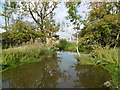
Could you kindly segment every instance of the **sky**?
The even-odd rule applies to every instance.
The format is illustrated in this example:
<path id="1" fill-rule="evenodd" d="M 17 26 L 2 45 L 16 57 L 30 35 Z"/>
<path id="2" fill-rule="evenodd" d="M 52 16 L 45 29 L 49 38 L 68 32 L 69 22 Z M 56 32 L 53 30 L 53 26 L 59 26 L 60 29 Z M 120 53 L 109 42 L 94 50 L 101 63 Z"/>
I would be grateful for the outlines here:
<path id="1" fill-rule="evenodd" d="M 69 23 L 71 25 L 69 27 L 65 26 L 64 28 L 65 32 L 60 31 L 58 32 L 57 33 L 57 34 L 62 36 L 71 37 L 73 33 L 74 34 L 76 31 L 72 28 L 74 27 L 70 22 L 70 21 L 65 19 L 65 17 L 68 15 L 67 10 L 69 10 L 65 7 L 64 2 L 63 2 L 59 4 L 57 9 L 55 10 L 56 14 L 54 18 L 56 21 L 65 22 L 65 23 Z M 85 11 L 89 11 L 90 10 L 86 8 L 88 7 L 84 4 L 86 3 L 81 3 L 81 5 L 79 9 L 78 10 L 81 16 L 82 16 L 82 20 L 85 19 L 85 14 L 81 12 Z M 83 25 L 81 25 L 81 28 L 83 28 Z"/>
<path id="2" fill-rule="evenodd" d="M 68 15 L 67 10 L 68 10 L 65 6 L 64 2 L 60 2 L 62 3 L 58 4 L 58 6 L 55 10 L 55 14 L 56 13 L 54 17 L 54 18 L 57 23 L 59 22 L 63 23 L 62 22 L 68 23 L 69 25 L 69 27 L 65 26 L 65 25 L 61 27 L 66 31 L 64 32 L 60 31 L 56 33 L 56 34 L 66 37 L 71 37 L 72 35 L 73 34 L 77 31 L 73 30 L 73 26 L 74 27 L 70 22 L 68 19 L 67 21 L 65 17 Z M 78 10 L 80 14 L 82 17 L 82 19 L 85 19 L 85 13 L 81 13 L 84 11 L 90 11 L 86 8 L 88 7 L 83 3 L 81 3 L 81 6 Z M 4 25 L 4 20 L 0 15 L 0 24 Z M 0 33 L 5 31 L 6 30 L 0 29 Z M 2 9 L 0 5 L 0 13 L 2 13 Z M 81 28 L 83 28 L 83 25 L 81 25 Z"/>
<path id="3" fill-rule="evenodd" d="M 0 26 L 1 24 L 4 25 L 4 20 L 0 15 Z M 3 10 L 2 9 L 1 4 L 0 6 L 0 12 L 1 14 Z M 4 30 L 0 28 L 0 33 L 4 31 Z"/>

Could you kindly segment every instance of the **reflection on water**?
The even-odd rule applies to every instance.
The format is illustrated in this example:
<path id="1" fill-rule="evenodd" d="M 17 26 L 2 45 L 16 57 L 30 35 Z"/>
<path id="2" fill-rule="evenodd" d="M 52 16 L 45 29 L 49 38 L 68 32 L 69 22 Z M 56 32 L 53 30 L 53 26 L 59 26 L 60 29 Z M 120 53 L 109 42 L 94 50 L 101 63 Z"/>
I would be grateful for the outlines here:
<path id="1" fill-rule="evenodd" d="M 79 87 L 79 88 L 83 87 L 88 88 L 101 87 L 104 82 L 108 80 L 109 80 L 109 76 L 107 72 L 101 68 L 94 66 L 77 66 L 77 60 L 73 57 L 77 54 L 76 53 L 68 52 L 57 52 L 57 57 L 52 57 L 46 58 L 45 57 L 43 61 L 30 64 L 28 64 L 9 70 L 2 73 L 2 86 L 3 88 L 7 88 L 11 87 L 11 88 L 15 87 L 20 88 L 70 88 Z"/>
<path id="2" fill-rule="evenodd" d="M 43 88 L 44 86 L 44 88 L 48 87 L 52 88 L 50 87 L 56 87 L 58 83 L 58 79 L 62 76 L 62 74 L 59 70 L 58 66 L 57 62 L 58 63 L 56 58 L 54 57 L 55 58 L 51 57 L 53 58 L 48 58 L 44 60 L 41 62 L 34 63 L 30 64 L 28 64 L 12 69 L 7 71 L 2 74 L 3 76 L 3 88 L 6 87 L 13 87 L 22 88 L 26 87 L 35 88 L 41 88 L 39 87 Z"/>
<path id="3" fill-rule="evenodd" d="M 108 72 L 99 67 L 95 66 L 82 66 L 78 67 L 77 65 L 76 70 L 77 72 L 78 70 L 77 75 L 78 79 L 76 80 L 75 81 L 76 85 L 75 83 L 76 87 L 83 87 L 81 86 L 92 88 L 101 88 L 102 87 L 104 82 L 108 81 L 110 78 L 109 79 L 110 75 L 107 73 Z"/>

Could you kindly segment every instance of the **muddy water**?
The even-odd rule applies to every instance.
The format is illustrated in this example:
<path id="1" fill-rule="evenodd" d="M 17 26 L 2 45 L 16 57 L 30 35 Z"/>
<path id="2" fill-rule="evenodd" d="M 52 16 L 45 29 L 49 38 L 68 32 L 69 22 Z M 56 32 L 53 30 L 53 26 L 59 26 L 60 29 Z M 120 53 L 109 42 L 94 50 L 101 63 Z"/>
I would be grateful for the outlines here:
<path id="1" fill-rule="evenodd" d="M 81 88 L 98 88 L 102 86 L 104 82 L 109 80 L 110 79 L 110 75 L 109 77 L 108 72 L 99 67 L 95 66 L 78 66 L 77 64 L 77 60 L 73 57 L 77 54 L 76 53 L 68 52 L 57 52 L 57 57 L 52 57 L 44 58 L 44 60 L 43 61 L 30 64 L 23 65 L 19 67 L 6 71 L 2 73 L 2 87 L 5 88 L 76 88 L 74 87 Z"/>

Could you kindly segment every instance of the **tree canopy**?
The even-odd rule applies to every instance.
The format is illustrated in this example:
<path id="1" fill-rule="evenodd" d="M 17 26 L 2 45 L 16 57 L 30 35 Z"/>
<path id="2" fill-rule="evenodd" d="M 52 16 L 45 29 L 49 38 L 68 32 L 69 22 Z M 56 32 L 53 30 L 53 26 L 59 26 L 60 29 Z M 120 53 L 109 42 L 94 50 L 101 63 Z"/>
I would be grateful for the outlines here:
<path id="1" fill-rule="evenodd" d="M 117 45 L 118 46 L 119 37 L 120 31 L 120 22 L 118 18 L 119 18 L 120 12 L 119 13 L 120 9 L 120 2 L 92 2 L 88 3 L 89 9 L 91 9 L 88 13 L 87 19 L 83 20 L 80 20 L 81 16 L 80 17 L 81 13 L 78 13 L 78 8 L 79 10 L 81 5 L 80 3 L 82 2 L 68 2 L 67 1 L 66 6 L 68 9 L 68 14 L 67 19 L 71 21 L 73 24 L 75 29 L 80 30 L 80 25 L 83 24 L 84 26 L 84 28 L 80 31 L 79 36 L 79 40 L 80 40 L 82 44 L 83 41 L 88 42 L 89 42 L 89 44 L 99 43 L 101 46 L 106 47 L 104 46 L 114 47 L 114 49 Z"/>
<path id="2" fill-rule="evenodd" d="M 89 12 L 89 16 L 88 17 L 86 21 L 85 19 L 84 27 L 81 32 L 80 34 L 81 38 L 81 40 L 87 40 L 91 42 L 91 43 L 95 42 L 99 43 L 103 46 L 109 45 L 111 47 L 116 47 L 116 46 L 118 43 L 120 31 L 120 22 L 118 18 L 120 13 L 119 12 L 120 4 L 117 2 L 92 2 L 94 3 L 90 3 L 89 5 L 92 10 Z"/>

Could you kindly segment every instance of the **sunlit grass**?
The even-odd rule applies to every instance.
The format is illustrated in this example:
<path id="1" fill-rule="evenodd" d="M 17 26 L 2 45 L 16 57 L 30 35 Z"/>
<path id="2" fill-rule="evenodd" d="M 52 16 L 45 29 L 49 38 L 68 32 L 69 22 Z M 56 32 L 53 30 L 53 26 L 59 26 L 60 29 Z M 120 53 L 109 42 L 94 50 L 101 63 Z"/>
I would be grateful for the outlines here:
<path id="1" fill-rule="evenodd" d="M 44 46 L 37 43 L 36 44 L 32 44 L 19 47 L 6 49 L 2 50 L 2 63 L 3 71 L 12 67 L 14 67 L 18 66 L 22 64 L 34 62 L 43 60 L 42 57 L 46 57 L 54 55 L 54 51 L 46 47 L 44 47 Z"/>
<path id="2" fill-rule="evenodd" d="M 96 58 L 101 61 L 101 60 L 104 61 L 109 62 L 114 64 L 118 64 L 118 49 L 101 49 L 99 50 L 94 50 L 94 51 L 91 55 L 95 58 Z"/>

